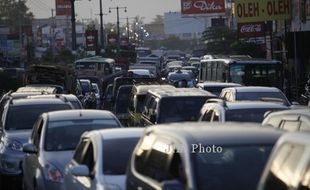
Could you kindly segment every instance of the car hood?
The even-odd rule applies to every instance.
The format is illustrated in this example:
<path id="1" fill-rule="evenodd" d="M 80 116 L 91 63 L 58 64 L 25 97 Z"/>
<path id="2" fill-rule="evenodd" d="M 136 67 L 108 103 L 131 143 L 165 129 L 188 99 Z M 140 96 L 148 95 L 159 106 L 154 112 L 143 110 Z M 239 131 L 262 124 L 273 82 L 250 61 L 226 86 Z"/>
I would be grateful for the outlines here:
<path id="1" fill-rule="evenodd" d="M 71 160 L 74 153 L 74 150 L 70 151 L 56 151 L 44 152 L 44 160 L 58 168 L 61 172 L 62 174 L 63 172 L 65 167 Z"/>
<path id="2" fill-rule="evenodd" d="M 126 175 L 105 175 L 100 179 L 100 183 L 103 184 L 107 184 L 114 185 L 118 186 L 121 190 L 125 190 L 126 188 L 125 189 L 126 179 Z"/>
<path id="3" fill-rule="evenodd" d="M 5 133 L 5 137 L 10 140 L 16 140 L 23 144 L 27 142 L 31 134 L 32 130 L 16 130 L 12 131 L 6 131 Z"/>

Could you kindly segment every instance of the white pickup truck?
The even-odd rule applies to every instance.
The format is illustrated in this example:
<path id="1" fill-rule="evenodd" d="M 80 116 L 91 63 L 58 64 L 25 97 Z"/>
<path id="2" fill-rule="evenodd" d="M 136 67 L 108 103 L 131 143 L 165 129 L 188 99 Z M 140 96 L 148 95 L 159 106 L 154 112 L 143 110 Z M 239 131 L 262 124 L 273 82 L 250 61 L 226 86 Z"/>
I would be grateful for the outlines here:
<path id="1" fill-rule="evenodd" d="M 146 69 L 148 70 L 155 75 L 159 74 L 160 72 L 160 58 L 156 57 L 141 57 L 137 59 L 137 63 L 133 65 L 130 66 L 129 69 Z"/>

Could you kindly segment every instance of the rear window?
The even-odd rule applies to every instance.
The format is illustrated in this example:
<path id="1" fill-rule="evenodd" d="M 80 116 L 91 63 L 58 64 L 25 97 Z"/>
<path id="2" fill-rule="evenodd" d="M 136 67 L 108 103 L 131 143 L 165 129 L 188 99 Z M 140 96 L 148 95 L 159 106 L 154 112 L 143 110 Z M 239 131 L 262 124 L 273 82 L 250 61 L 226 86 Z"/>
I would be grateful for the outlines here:
<path id="1" fill-rule="evenodd" d="M 8 130 L 15 130 L 32 129 L 33 126 L 39 115 L 45 112 L 55 111 L 60 110 L 66 110 L 73 109 L 67 104 L 50 104 L 48 105 L 45 104 L 41 105 L 32 105 L 18 106 L 14 106 L 10 107 L 5 125 L 5 129 Z"/>
<path id="2" fill-rule="evenodd" d="M 116 128 L 120 127 L 117 122 L 113 119 L 90 119 L 88 120 L 72 120 L 58 121 L 50 122 L 48 125 L 46 134 L 45 149 L 47 151 L 57 151 L 74 150 L 76 147 L 82 134 L 87 131 L 102 129 L 112 128 Z"/>
<path id="3" fill-rule="evenodd" d="M 241 92 L 243 93 L 239 92 L 241 93 L 237 93 L 236 98 L 236 100 L 261 100 L 265 98 L 267 101 L 267 98 L 276 98 L 283 101 L 284 104 L 288 105 L 291 103 L 287 102 L 287 100 L 286 98 L 282 93 L 278 92 Z"/>
<path id="4" fill-rule="evenodd" d="M 124 175 L 126 172 L 127 164 L 132 153 L 134 148 L 138 142 L 139 138 L 127 138 L 125 139 L 121 139 L 105 140 L 103 143 L 103 173 L 106 175 Z"/>
<path id="5" fill-rule="evenodd" d="M 225 115 L 226 119 L 224 120 L 235 122 L 233 121 L 240 122 L 252 122 L 261 123 L 264 119 L 264 114 L 268 111 L 279 111 L 284 109 L 265 108 L 260 108 L 258 109 L 245 109 L 231 110 L 227 110 Z"/>
<path id="6" fill-rule="evenodd" d="M 182 121 L 197 121 L 198 119 L 199 113 L 201 108 L 208 98 L 209 97 L 202 97 L 196 96 L 198 97 L 179 97 L 163 98 L 160 103 L 159 117 L 159 121 L 160 123 L 164 123 Z"/>
<path id="7" fill-rule="evenodd" d="M 121 88 L 118 93 L 116 99 L 115 107 L 116 106 L 115 112 L 118 113 L 127 113 L 127 109 L 129 105 L 131 89 L 131 87 L 129 88 Z"/>

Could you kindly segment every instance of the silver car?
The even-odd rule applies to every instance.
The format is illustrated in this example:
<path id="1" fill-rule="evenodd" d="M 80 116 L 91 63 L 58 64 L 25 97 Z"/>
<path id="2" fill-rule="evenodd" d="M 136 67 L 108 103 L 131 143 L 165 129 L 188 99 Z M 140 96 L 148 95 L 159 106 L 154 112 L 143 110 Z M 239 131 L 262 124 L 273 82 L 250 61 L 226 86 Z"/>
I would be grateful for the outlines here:
<path id="1" fill-rule="evenodd" d="M 125 188 L 127 164 L 134 148 L 142 135 L 144 130 L 143 128 L 123 128 L 121 129 L 110 129 L 93 131 L 84 135 L 81 139 L 79 144 L 71 161 L 66 167 L 64 177 L 64 183 L 65 189 L 71 190 L 102 190 L 111 189 L 124 190 Z"/>
<path id="2" fill-rule="evenodd" d="M 44 113 L 38 119 L 34 127 L 28 143 L 24 144 L 23 151 L 27 154 L 22 162 L 23 176 L 23 186 L 27 189 L 49 189 L 54 190 L 59 189 L 63 189 L 63 173 L 65 165 L 68 164 L 79 141 L 80 137 L 84 132 L 97 129 L 114 128 L 119 128 L 121 125 L 117 118 L 109 111 L 89 110 L 72 110 L 68 111 L 60 111 Z"/>
<path id="3" fill-rule="evenodd" d="M 11 99 L 6 102 L 3 113 L 2 118 L 0 125 L 0 178 L 2 175 L 7 176 L 20 176 L 22 173 L 20 166 L 20 164 L 25 154 L 22 151 L 22 145 L 26 142 L 30 135 L 33 126 L 38 116 L 44 112 L 59 110 L 64 110 L 73 109 L 70 103 L 66 102 L 61 99 L 57 98 L 51 99 L 52 98 L 31 99 L 25 98 L 27 99 Z"/>

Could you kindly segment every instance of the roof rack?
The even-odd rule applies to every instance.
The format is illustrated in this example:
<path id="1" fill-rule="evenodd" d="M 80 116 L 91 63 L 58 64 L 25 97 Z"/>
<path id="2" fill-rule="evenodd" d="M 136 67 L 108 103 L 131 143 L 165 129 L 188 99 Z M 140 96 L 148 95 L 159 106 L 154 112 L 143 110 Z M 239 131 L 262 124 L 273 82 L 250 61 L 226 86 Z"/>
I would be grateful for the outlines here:
<path id="1" fill-rule="evenodd" d="M 216 103 L 220 104 L 225 107 L 226 107 L 226 101 L 224 99 L 218 98 L 212 98 L 210 99 L 209 99 L 205 102 L 208 103 Z"/>
<path id="2" fill-rule="evenodd" d="M 68 102 L 68 99 L 64 96 L 60 94 L 56 94 L 55 97 L 60 99 L 64 101 L 64 102 Z"/>

